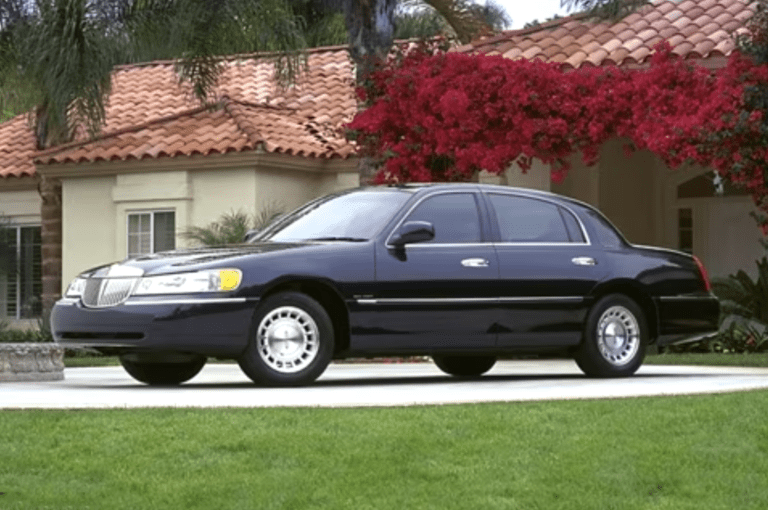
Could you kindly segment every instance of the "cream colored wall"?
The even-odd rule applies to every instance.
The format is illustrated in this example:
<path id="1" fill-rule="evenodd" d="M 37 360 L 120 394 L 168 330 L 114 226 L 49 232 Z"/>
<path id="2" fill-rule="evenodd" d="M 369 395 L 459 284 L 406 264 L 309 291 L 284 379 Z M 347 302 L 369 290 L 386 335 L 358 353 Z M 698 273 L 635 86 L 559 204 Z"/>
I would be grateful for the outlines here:
<path id="1" fill-rule="evenodd" d="M 564 180 L 560 183 L 551 182 L 551 191 L 555 193 L 571 197 L 595 206 L 599 205 L 600 178 L 599 166 L 587 167 L 582 161 L 580 156 L 576 155 L 571 157 L 569 160 L 571 168 L 566 175 Z"/>
<path id="2" fill-rule="evenodd" d="M 15 224 L 40 224 L 40 219 L 41 198 L 36 189 L 7 191 L 0 188 L 0 216 L 8 219 Z"/>
<path id="3" fill-rule="evenodd" d="M 502 185 L 549 191 L 551 184 L 551 175 L 550 166 L 534 158 L 531 168 L 525 173 L 515 164 L 511 165 L 507 170 L 500 174 L 496 175 L 483 170 L 477 176 L 477 182 L 487 184 Z"/>
<path id="4" fill-rule="evenodd" d="M 62 280 L 63 292 L 71 280 L 82 271 L 91 267 L 111 262 L 123 258 L 115 253 L 116 235 L 115 231 L 116 211 L 113 200 L 112 192 L 116 180 L 114 176 L 62 179 Z"/>
<path id="5" fill-rule="evenodd" d="M 270 204 L 281 206 L 287 212 L 318 196 L 338 190 L 357 186 L 358 180 L 357 173 L 352 171 L 341 173 L 243 167 L 128 173 L 82 178 L 62 178 L 63 200 L 63 288 L 80 272 L 90 267 L 124 259 L 127 254 L 127 215 L 133 212 L 165 210 L 174 210 L 178 248 L 188 245 L 178 234 L 193 225 L 204 226 L 228 212 L 240 210 L 251 214 Z"/>
<path id="6" fill-rule="evenodd" d="M 623 233 L 630 242 L 638 244 L 652 245 L 657 242 L 656 191 L 656 157 L 648 151 L 638 151 L 628 158 L 624 153 L 622 140 L 612 140 L 601 147 L 599 166 L 600 190 L 598 207 Z"/>

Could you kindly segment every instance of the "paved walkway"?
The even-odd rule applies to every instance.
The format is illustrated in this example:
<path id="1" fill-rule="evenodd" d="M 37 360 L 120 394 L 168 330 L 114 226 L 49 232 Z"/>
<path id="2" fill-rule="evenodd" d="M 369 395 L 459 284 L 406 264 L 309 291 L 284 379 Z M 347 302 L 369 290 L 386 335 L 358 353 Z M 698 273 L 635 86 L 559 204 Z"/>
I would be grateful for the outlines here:
<path id="1" fill-rule="evenodd" d="M 572 399 L 614 398 L 741 391 L 768 387 L 768 369 L 729 367 L 665 366 L 646 365 L 632 378 L 602 380 L 585 378 L 573 361 L 565 360 L 501 361 L 483 378 L 471 381 L 459 380 L 445 375 L 430 363 L 404 364 L 333 364 L 313 386 L 299 388 L 264 388 L 255 386 L 241 372 L 236 364 L 208 364 L 197 377 L 182 386 L 169 388 L 146 386 L 135 381 L 120 367 L 80 368 L 65 369 L 65 380 L 54 382 L 14 382 L 0 384 L 0 408 L 114 408 L 137 407 L 236 407 L 386 406 Z"/>

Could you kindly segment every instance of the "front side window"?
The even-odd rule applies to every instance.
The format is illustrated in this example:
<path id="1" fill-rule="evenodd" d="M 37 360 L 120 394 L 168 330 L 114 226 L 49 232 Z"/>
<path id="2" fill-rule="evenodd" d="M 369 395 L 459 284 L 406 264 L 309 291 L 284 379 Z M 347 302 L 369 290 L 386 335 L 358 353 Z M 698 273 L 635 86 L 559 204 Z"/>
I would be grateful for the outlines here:
<path id="1" fill-rule="evenodd" d="M 150 211 L 148 212 L 128 213 L 128 256 L 133 257 L 141 255 L 175 249 L 175 211 Z"/>
<path id="2" fill-rule="evenodd" d="M 446 243 L 448 244 L 481 242 L 482 238 L 479 213 L 474 195 L 470 193 L 448 193 L 429 197 L 419 204 L 409 215 L 405 221 L 426 221 L 434 224 L 435 238 L 427 243 L 436 244 Z"/>
<path id="3" fill-rule="evenodd" d="M 37 226 L 12 226 L 0 228 L 0 317 L 16 319 L 26 319 L 40 316 L 42 307 L 41 300 L 42 287 L 41 240 L 41 228 Z"/>
<path id="4" fill-rule="evenodd" d="M 583 242 L 583 238 L 577 237 L 572 240 L 560 209 L 557 205 L 540 200 L 517 196 L 498 194 L 490 194 L 489 198 L 497 218 L 500 235 L 500 242 L 521 243 L 552 243 Z M 574 228 L 573 236 L 577 235 Z"/>

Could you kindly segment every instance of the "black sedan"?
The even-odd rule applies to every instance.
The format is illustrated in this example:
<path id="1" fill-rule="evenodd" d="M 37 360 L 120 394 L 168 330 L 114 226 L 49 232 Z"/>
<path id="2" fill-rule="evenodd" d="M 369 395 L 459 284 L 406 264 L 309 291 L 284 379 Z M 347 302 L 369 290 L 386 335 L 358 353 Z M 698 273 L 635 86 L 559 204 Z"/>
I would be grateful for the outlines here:
<path id="1" fill-rule="evenodd" d="M 711 334 L 717 330 L 719 307 L 702 264 L 695 257 L 674 250 L 631 245 L 599 211 L 584 203 L 547 192 L 478 184 L 450 185 L 433 184 L 359 188 L 321 197 L 279 219 L 242 245 L 157 253 L 91 269 L 76 278 L 52 311 L 51 324 L 56 341 L 66 346 L 88 347 L 119 356 L 124 367 L 135 379 L 150 384 L 179 384 L 197 375 L 208 357 L 236 359 L 245 373 L 259 385 L 302 385 L 316 380 L 333 358 L 428 355 L 446 373 L 469 378 L 487 372 L 499 357 L 517 353 L 572 356 L 589 377 L 631 376 L 641 365 L 648 345 L 665 345 Z"/>

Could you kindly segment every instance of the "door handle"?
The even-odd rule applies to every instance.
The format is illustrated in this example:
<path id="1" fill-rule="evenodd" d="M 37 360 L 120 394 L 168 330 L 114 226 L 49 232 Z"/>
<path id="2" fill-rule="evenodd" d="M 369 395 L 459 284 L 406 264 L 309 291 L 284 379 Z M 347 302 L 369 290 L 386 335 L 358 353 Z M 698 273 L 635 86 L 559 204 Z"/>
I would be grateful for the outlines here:
<path id="1" fill-rule="evenodd" d="M 467 267 L 488 267 L 489 265 L 488 260 L 480 258 L 468 258 L 461 261 L 462 266 Z"/>
<path id="2" fill-rule="evenodd" d="M 576 265 L 591 266 L 596 265 L 597 262 L 596 262 L 594 258 L 590 257 L 576 257 L 572 258 L 572 263 Z"/>

